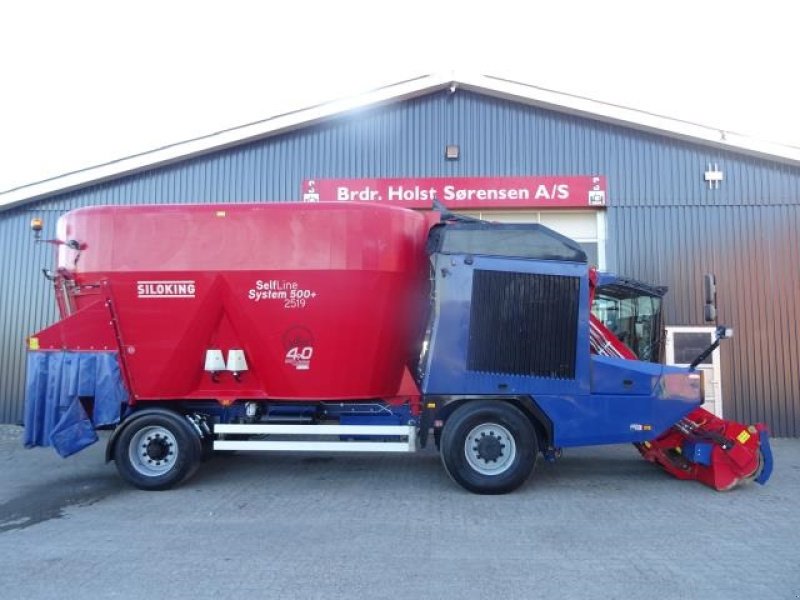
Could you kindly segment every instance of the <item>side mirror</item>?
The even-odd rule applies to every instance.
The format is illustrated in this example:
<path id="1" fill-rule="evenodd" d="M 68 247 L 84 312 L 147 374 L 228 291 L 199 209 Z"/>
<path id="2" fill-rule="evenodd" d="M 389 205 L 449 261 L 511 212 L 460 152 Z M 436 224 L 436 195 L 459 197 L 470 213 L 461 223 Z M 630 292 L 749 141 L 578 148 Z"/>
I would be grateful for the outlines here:
<path id="1" fill-rule="evenodd" d="M 716 307 L 712 304 L 706 304 L 704 307 L 704 320 L 707 322 L 716 322 L 717 316 Z"/>
<path id="2" fill-rule="evenodd" d="M 716 299 L 716 279 L 714 274 L 709 273 L 704 275 L 704 302 L 707 304 L 711 304 L 715 303 Z"/>
<path id="3" fill-rule="evenodd" d="M 716 279 L 715 274 L 704 274 L 703 289 L 704 287 L 704 320 L 707 322 L 716 322 L 717 318 L 716 295 Z"/>

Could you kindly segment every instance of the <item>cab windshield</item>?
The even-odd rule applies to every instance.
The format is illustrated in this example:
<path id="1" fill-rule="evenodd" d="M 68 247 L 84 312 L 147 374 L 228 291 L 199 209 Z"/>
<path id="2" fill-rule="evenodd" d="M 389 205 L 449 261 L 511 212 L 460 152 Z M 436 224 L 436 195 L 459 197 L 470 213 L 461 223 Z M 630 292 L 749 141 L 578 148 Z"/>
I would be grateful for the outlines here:
<path id="1" fill-rule="evenodd" d="M 617 285 L 597 288 L 591 312 L 643 361 L 660 363 L 663 333 L 661 310 L 662 304 L 662 297 Z"/>

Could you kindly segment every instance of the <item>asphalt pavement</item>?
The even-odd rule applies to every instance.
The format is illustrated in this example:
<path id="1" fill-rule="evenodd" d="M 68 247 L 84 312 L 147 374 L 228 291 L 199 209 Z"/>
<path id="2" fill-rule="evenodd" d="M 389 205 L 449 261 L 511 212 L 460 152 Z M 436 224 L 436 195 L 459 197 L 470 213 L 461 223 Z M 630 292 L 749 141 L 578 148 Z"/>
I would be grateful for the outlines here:
<path id="1" fill-rule="evenodd" d="M 768 486 L 751 485 L 721 494 L 694 482 L 679 482 L 643 460 L 630 445 L 569 450 L 556 465 L 540 461 L 531 480 L 522 489 L 505 496 L 476 496 L 451 483 L 433 450 L 411 455 L 359 455 L 241 454 L 213 459 L 180 488 L 164 492 L 144 492 L 128 487 L 104 461 L 103 442 L 65 461 L 49 449 L 23 449 L 19 427 L 0 426 L 0 599 L 73 598 L 328 598 L 625 599 L 800 599 L 800 439 L 773 440 L 777 468 Z"/>

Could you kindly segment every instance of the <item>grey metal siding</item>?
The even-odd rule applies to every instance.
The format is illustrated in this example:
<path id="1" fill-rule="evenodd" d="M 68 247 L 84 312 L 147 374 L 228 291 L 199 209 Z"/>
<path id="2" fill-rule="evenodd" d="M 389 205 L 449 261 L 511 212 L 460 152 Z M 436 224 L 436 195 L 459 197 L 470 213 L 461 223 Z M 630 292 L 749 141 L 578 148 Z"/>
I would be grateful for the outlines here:
<path id="1" fill-rule="evenodd" d="M 6 265 L 0 273 L 0 421 L 17 422 L 22 416 L 23 360 L 22 338 L 53 319 L 52 295 L 38 269 L 50 263 L 45 245 L 32 246 L 27 225 L 32 214 L 43 215 L 51 227 L 59 213 L 84 205 L 207 202 L 291 201 L 299 198 L 302 179 L 330 177 L 477 176 L 500 175 L 606 175 L 610 186 L 608 266 L 626 274 L 670 286 L 666 317 L 671 324 L 700 324 L 699 277 L 706 271 L 715 271 L 720 279 L 720 315 L 737 328 L 737 337 L 722 350 L 726 414 L 749 421 L 765 417 L 776 434 L 800 436 L 800 382 L 798 378 L 798 299 L 800 292 L 798 209 L 800 205 L 800 168 L 462 91 L 451 94 L 445 91 L 404 102 L 361 109 L 327 122 L 132 175 L 0 213 L 0 249 Z M 726 175 L 719 190 L 710 190 L 702 178 L 705 168 L 715 162 Z M 459 161 L 444 161 L 444 146 L 450 142 L 462 146 Z"/>
<path id="2" fill-rule="evenodd" d="M 25 361 L 24 340 L 25 336 L 42 328 L 52 322 L 56 315 L 52 290 L 41 273 L 41 268 L 51 265 L 52 246 L 48 244 L 33 244 L 29 228 L 30 216 L 24 211 L 19 210 L 9 214 L 0 214 L 0 259 L 2 266 L 0 273 L 0 423 L 16 423 L 22 420 L 22 394 L 25 378 Z M 62 211 L 49 210 L 40 212 L 49 226 L 42 237 L 53 237 L 55 220 Z"/>

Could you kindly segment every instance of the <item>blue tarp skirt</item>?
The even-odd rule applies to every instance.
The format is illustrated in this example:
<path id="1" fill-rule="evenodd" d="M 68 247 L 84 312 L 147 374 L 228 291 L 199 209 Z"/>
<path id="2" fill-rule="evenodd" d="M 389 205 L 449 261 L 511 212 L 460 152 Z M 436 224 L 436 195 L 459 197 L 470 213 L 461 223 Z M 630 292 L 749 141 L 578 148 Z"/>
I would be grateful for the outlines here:
<path id="1" fill-rule="evenodd" d="M 79 352 L 29 351 L 27 365 L 24 442 L 26 447 L 51 446 L 63 457 L 73 454 L 97 441 L 96 427 L 116 425 L 129 396 L 123 384 L 116 352 Z M 81 402 L 80 398 L 93 398 L 93 407 L 91 419 Z"/>

